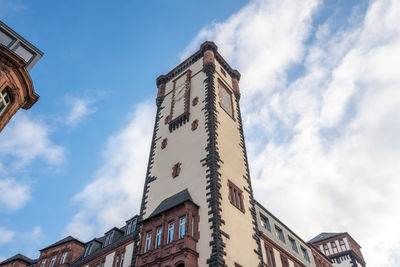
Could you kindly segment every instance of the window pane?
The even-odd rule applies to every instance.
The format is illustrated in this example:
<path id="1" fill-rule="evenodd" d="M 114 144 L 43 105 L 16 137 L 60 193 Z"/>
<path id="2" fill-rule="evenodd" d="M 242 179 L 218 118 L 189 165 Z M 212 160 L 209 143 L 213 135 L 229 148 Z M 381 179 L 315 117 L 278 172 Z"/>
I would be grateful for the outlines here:
<path id="1" fill-rule="evenodd" d="M 183 238 L 185 234 L 186 219 L 187 218 L 184 217 L 180 218 L 179 236 L 179 238 Z"/>
<path id="2" fill-rule="evenodd" d="M 3 45 L 8 47 L 8 45 L 12 43 L 13 39 L 7 34 L 4 32 L 0 30 L 0 44 L 4 44 Z"/>
<path id="3" fill-rule="evenodd" d="M 30 62 L 29 61 L 33 56 L 32 52 L 28 51 L 27 49 L 22 46 L 18 46 L 16 50 L 14 52 L 19 56 L 26 62 Z"/>

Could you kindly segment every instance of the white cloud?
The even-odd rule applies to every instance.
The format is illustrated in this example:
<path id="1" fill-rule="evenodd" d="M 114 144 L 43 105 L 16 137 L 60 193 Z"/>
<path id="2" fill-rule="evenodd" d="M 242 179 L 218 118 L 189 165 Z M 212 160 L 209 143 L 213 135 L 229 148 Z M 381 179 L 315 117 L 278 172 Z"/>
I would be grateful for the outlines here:
<path id="1" fill-rule="evenodd" d="M 31 162 L 36 158 L 40 158 L 44 160 L 49 164 L 58 164 L 62 162 L 63 158 L 63 148 L 52 143 L 49 137 L 50 132 L 47 125 L 20 112 L 15 115 L 11 121 L 3 130 L 0 136 L 0 159 L 8 160 L 12 159 L 13 165 L 20 167 Z"/>
<path id="2" fill-rule="evenodd" d="M 2 227 L 0 227 L 0 245 L 7 244 L 5 243 L 11 242 L 15 235 L 16 234 L 12 231 L 10 231 Z M 1 259 L 0 261 L 1 263 Z"/>
<path id="3" fill-rule="evenodd" d="M 89 98 L 75 97 L 67 96 L 66 101 L 67 103 L 71 108 L 68 114 L 67 113 L 66 121 L 65 121 L 68 125 L 75 126 L 76 126 L 83 121 L 85 117 L 94 113 L 97 111 L 97 108 L 93 106 L 94 102 L 98 101 L 97 100 L 92 98 L 90 100 Z"/>
<path id="4" fill-rule="evenodd" d="M 400 26 L 398 19 L 400 12 L 400 1 L 370 1 L 366 14 L 359 7 L 355 7 L 350 18 L 339 22 L 329 18 L 317 25 L 312 19 L 319 11 L 319 1 L 279 1 L 265 0 L 252 2 L 225 22 L 213 24 L 203 29 L 183 53 L 182 58 L 197 49 L 201 42 L 207 39 L 215 41 L 221 54 L 243 74 L 240 84 L 242 95 L 242 106 L 254 191 L 257 199 L 306 239 L 325 231 L 332 232 L 348 231 L 362 246 L 362 251 L 369 266 L 398 266 L 400 257 L 399 228 L 400 182 L 398 178 L 400 151 L 400 95 L 398 88 L 400 81 Z M 312 34 L 313 38 L 305 42 Z"/>
<path id="5" fill-rule="evenodd" d="M 16 210 L 23 206 L 31 197 L 30 191 L 30 187 L 29 185 L 18 182 L 14 179 L 0 179 L 0 211 L 4 209 L 11 210 Z"/>
<path id="6" fill-rule="evenodd" d="M 91 238 L 95 235 L 101 234 L 113 226 L 119 226 L 126 220 L 140 210 L 140 205 L 152 133 L 155 110 L 155 104 L 152 102 L 146 102 L 137 106 L 131 120 L 128 122 L 126 127 L 113 136 L 109 138 L 103 152 L 103 162 L 101 166 L 94 175 L 94 180 L 75 196 L 74 200 L 82 206 L 68 225 L 66 230 L 67 234 L 71 234 L 84 240 Z"/>

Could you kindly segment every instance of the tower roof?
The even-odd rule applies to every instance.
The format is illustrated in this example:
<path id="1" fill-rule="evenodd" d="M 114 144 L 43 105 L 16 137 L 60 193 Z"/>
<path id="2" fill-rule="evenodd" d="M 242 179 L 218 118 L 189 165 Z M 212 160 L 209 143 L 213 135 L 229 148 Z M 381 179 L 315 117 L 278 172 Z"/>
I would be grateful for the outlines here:
<path id="1" fill-rule="evenodd" d="M 194 203 L 187 189 L 184 190 L 162 201 L 157 207 L 151 214 L 149 217 L 142 221 L 148 220 L 160 214 L 177 206 L 184 203 L 184 202 L 188 201 L 192 203 L 198 207 L 198 205 Z"/>

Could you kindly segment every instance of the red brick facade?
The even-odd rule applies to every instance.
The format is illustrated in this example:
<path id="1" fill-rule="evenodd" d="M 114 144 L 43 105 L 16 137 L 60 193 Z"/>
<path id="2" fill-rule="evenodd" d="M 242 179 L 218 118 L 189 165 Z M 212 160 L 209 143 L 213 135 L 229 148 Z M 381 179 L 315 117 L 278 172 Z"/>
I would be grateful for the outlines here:
<path id="1" fill-rule="evenodd" d="M 196 245 L 200 234 L 197 227 L 199 220 L 198 211 L 196 206 L 188 201 L 183 204 L 143 222 L 142 221 L 141 234 L 141 239 L 139 245 L 139 252 L 136 261 L 136 266 L 145 267 L 155 266 L 162 267 L 174 267 L 182 264 L 186 267 L 197 267 L 198 252 L 196 252 Z M 185 229 L 185 234 L 180 239 L 179 234 L 180 218 L 186 218 Z M 174 224 L 173 238 L 172 242 L 168 243 L 168 226 L 172 221 Z M 156 248 L 157 230 L 162 226 L 161 242 L 160 246 Z M 151 238 L 150 249 L 145 250 L 147 233 L 151 233 Z"/>
<path id="2" fill-rule="evenodd" d="M 26 63 L 7 48 L 0 45 L 0 94 L 5 88 L 10 97 L 10 102 L 0 116 L 0 132 L 2 130 L 16 112 L 21 108 L 28 109 L 38 100 L 39 96 L 34 91 L 33 85 L 29 74 L 25 68 Z"/>

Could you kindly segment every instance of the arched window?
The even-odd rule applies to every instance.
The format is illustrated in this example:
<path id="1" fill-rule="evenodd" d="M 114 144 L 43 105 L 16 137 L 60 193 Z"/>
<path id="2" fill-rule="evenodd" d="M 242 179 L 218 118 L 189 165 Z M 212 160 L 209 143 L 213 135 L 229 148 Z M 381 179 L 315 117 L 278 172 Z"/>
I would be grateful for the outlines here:
<path id="1" fill-rule="evenodd" d="M 183 263 L 179 263 L 179 264 L 175 266 L 177 267 L 185 267 L 185 264 Z"/>

